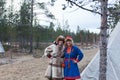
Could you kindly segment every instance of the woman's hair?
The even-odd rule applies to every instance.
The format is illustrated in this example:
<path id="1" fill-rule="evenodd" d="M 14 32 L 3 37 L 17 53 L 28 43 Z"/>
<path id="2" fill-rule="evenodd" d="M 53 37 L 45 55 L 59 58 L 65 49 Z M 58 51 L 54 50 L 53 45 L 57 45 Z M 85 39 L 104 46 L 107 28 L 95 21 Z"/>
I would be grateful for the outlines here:
<path id="1" fill-rule="evenodd" d="M 65 46 L 67 46 L 67 41 L 71 41 L 73 46 L 74 43 L 73 40 L 71 36 L 66 36 L 65 41 Z"/>
<path id="2" fill-rule="evenodd" d="M 65 42 L 65 37 L 61 35 L 57 37 L 55 41 L 57 44 L 59 41 L 63 41 L 64 44 Z"/>

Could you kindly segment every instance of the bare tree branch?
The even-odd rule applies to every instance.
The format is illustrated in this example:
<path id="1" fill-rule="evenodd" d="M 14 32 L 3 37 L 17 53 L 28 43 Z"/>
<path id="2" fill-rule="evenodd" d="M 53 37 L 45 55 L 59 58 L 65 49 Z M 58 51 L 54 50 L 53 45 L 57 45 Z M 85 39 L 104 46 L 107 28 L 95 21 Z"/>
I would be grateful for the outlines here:
<path id="1" fill-rule="evenodd" d="M 67 0 L 67 1 L 72 3 L 79 7 L 80 8 L 84 10 L 91 11 L 89 12 L 100 14 L 98 15 L 103 15 L 99 12 L 96 12 L 96 11 L 85 8 L 79 5 L 73 1 L 69 0 Z"/>

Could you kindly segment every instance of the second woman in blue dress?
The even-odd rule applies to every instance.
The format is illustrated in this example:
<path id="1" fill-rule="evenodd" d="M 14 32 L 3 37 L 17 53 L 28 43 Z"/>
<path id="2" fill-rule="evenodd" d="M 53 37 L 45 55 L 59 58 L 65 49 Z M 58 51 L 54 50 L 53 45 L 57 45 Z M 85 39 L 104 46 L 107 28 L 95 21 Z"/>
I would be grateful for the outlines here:
<path id="1" fill-rule="evenodd" d="M 77 63 L 83 58 L 83 54 L 79 48 L 73 45 L 73 39 L 69 36 L 67 36 L 65 40 L 65 44 L 64 57 L 65 60 L 64 61 L 65 66 L 64 69 L 64 79 L 67 80 L 73 80 L 80 79 L 80 73 Z"/>

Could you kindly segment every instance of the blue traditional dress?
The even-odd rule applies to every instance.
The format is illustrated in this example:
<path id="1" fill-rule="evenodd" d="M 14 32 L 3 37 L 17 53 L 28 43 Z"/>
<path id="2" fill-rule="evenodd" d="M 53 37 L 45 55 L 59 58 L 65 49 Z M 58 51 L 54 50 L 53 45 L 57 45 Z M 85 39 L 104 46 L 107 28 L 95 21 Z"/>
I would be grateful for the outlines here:
<path id="1" fill-rule="evenodd" d="M 65 57 L 64 64 L 65 64 L 64 71 L 64 79 L 79 79 L 80 78 L 80 74 L 79 69 L 77 63 L 74 62 L 75 59 L 78 63 L 83 57 L 83 54 L 79 48 L 75 46 L 72 46 L 71 48 L 71 52 L 69 53 L 67 53 L 67 47 L 65 48 L 64 53 L 64 59 Z"/>

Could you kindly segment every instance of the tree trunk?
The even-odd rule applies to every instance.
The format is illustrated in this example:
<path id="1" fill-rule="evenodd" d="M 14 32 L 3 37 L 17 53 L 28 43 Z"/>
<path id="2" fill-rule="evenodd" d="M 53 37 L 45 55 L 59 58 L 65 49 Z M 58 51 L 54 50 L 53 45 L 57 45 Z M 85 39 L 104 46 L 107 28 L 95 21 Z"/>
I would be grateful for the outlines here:
<path id="1" fill-rule="evenodd" d="M 106 80 L 106 72 L 107 68 L 106 70 L 107 64 L 107 6 L 108 0 L 100 0 L 101 2 L 101 14 L 102 12 L 101 19 L 101 25 L 100 38 L 101 43 L 100 44 L 100 64 L 99 69 L 100 73 L 99 76 L 99 80 Z"/>
<path id="2" fill-rule="evenodd" d="M 83 35 L 80 31 L 80 38 L 81 46 L 83 49 L 83 36 L 81 35 Z"/>
<path id="3" fill-rule="evenodd" d="M 33 33 L 32 29 L 33 25 L 33 5 L 34 1 L 32 0 L 31 1 L 31 26 L 29 27 L 31 27 L 30 31 L 31 29 L 30 40 L 30 53 L 34 52 L 33 51 Z"/>

